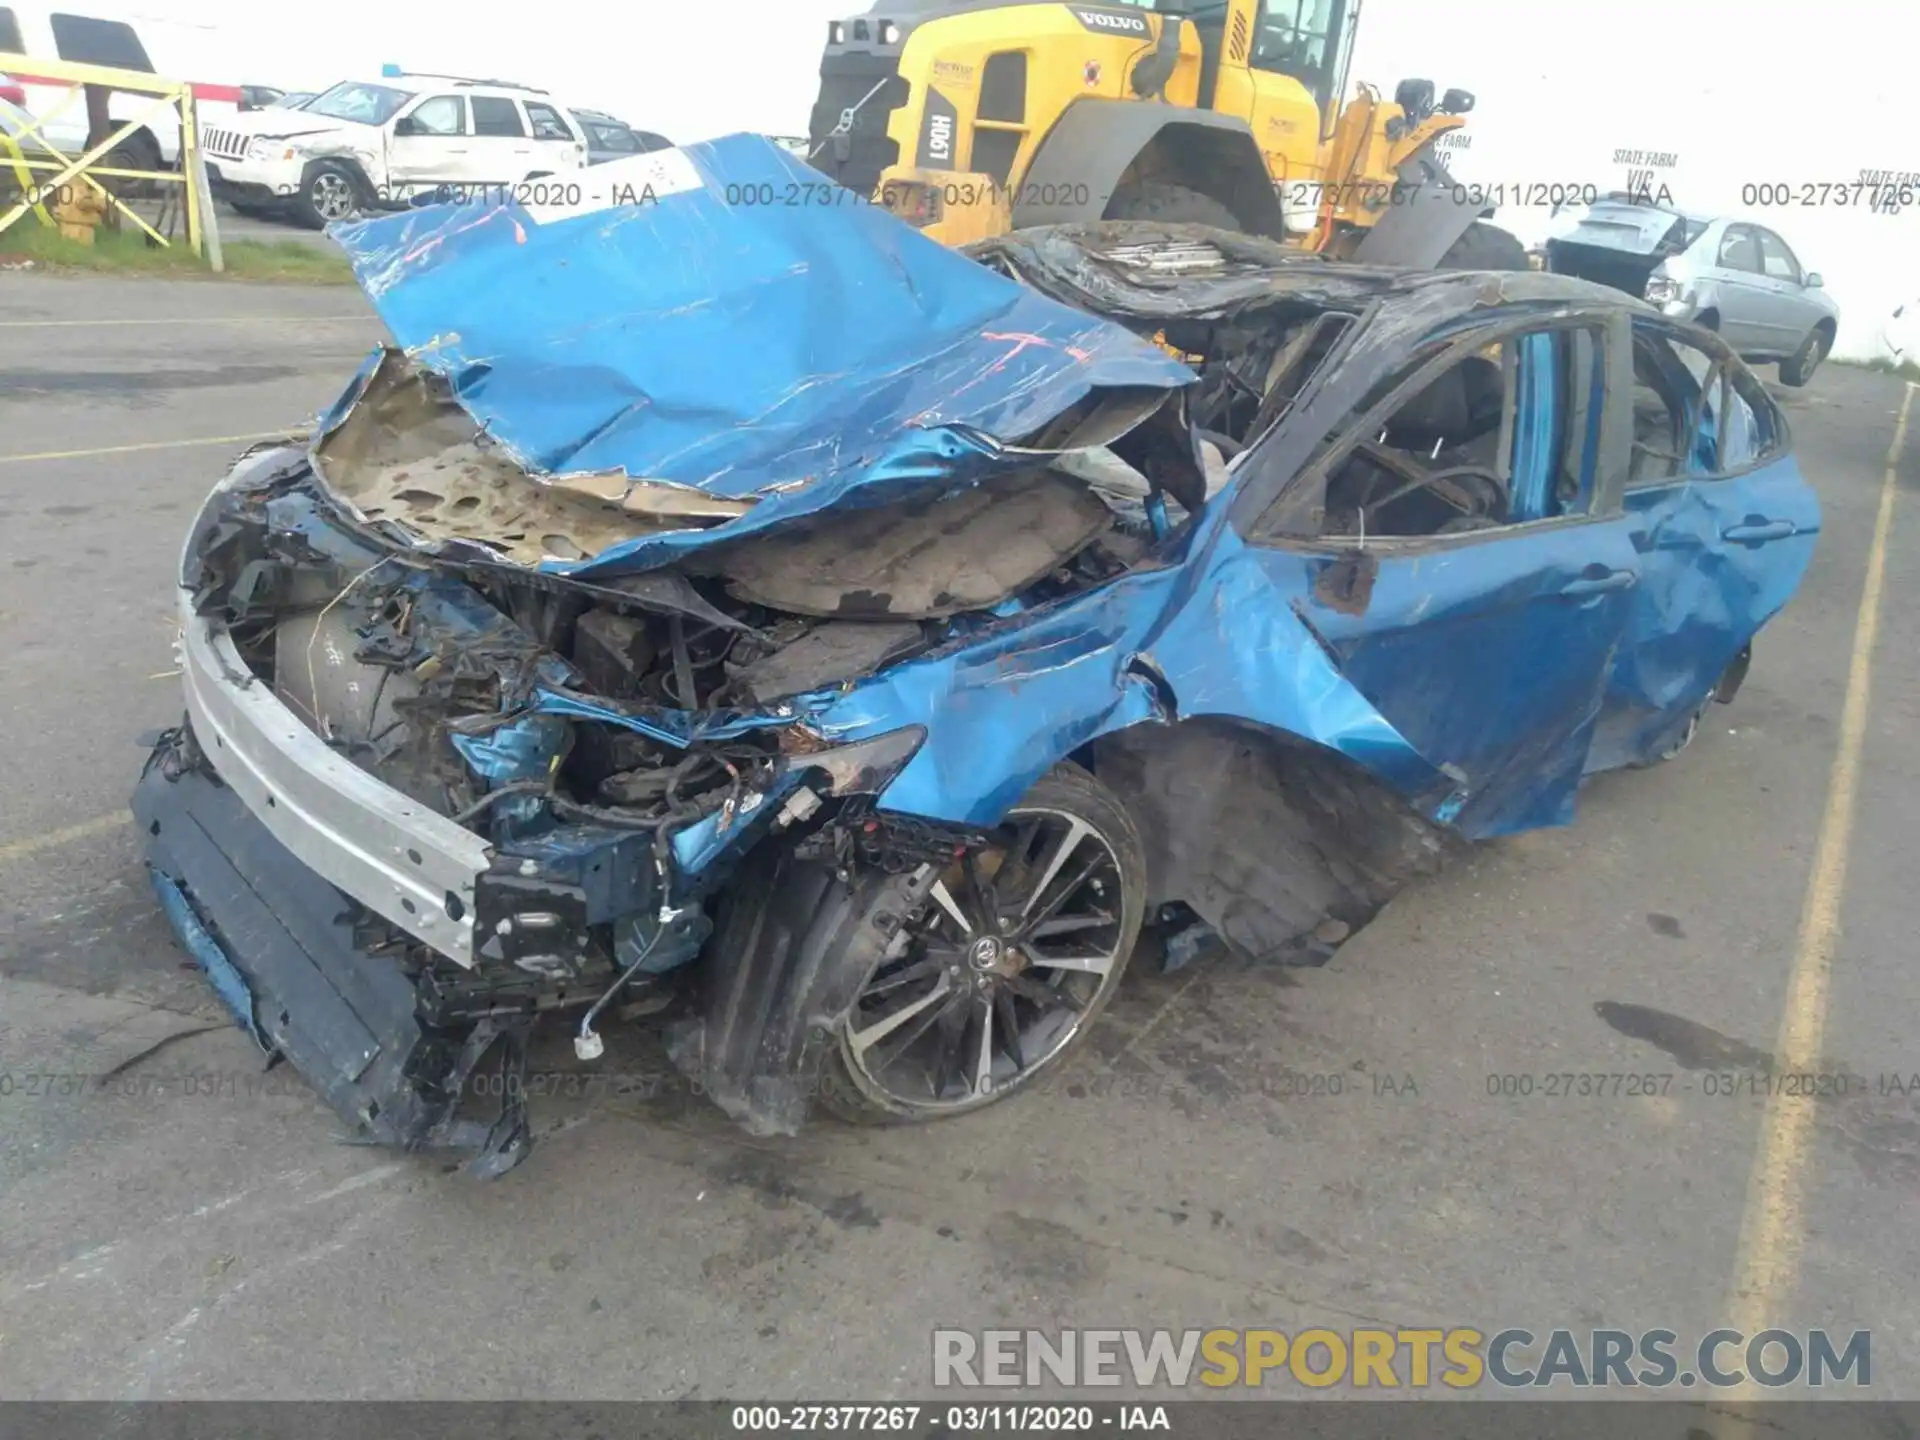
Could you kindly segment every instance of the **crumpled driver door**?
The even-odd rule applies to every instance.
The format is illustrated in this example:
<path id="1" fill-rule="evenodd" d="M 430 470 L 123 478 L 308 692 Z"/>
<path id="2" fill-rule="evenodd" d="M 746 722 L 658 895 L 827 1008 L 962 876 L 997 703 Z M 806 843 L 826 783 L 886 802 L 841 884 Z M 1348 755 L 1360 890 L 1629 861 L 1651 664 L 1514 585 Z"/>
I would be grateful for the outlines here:
<path id="1" fill-rule="evenodd" d="M 1624 635 L 1642 566 L 1619 502 L 1630 435 L 1606 384 L 1624 343 L 1600 320 L 1502 334 L 1456 362 L 1499 365 L 1500 389 L 1481 371 L 1478 395 L 1465 405 L 1435 404 L 1448 373 L 1430 361 L 1334 441 L 1319 466 L 1326 479 L 1325 533 L 1313 539 L 1254 535 L 1253 544 L 1272 587 L 1314 634 L 1343 676 L 1417 752 L 1455 783 L 1429 810 L 1473 838 L 1568 822 L 1608 677 Z"/>

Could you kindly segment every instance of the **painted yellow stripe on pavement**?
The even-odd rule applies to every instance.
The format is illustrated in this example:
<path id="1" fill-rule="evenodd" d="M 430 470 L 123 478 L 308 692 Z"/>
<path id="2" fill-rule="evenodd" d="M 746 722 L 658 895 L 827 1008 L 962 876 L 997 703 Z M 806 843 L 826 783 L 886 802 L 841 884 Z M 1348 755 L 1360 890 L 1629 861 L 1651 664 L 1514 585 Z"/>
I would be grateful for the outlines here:
<path id="1" fill-rule="evenodd" d="M 301 439 L 301 432 L 296 428 L 284 428 L 278 430 L 245 434 L 157 441 L 83 449 L 35 452 L 0 456 L 0 464 L 87 458 L 108 455 L 191 447 L 234 444 L 281 438 Z"/>
<path id="2" fill-rule="evenodd" d="M 111 833 L 131 823 L 130 811 L 122 810 L 63 828 L 9 842 L 0 842 L 0 864 L 21 860 L 83 840 Z"/>
<path id="3" fill-rule="evenodd" d="M 1827 802 L 1804 900 L 1792 972 L 1774 1054 L 1774 1070 L 1787 1073 L 1819 1070 L 1829 1003 L 1829 983 L 1837 942 L 1870 700 L 1873 653 L 1877 638 L 1897 480 L 1915 387 L 1908 384 L 1889 449 L 1853 640 L 1838 746 L 1831 768 Z M 1749 1337 L 1784 1322 L 1796 1289 L 1804 1232 L 1804 1179 L 1814 1117 L 1814 1098 L 1770 1088 L 1759 1145 L 1749 1181 L 1726 1325 Z M 1750 1380 L 1742 1394 L 1758 1395 Z"/>

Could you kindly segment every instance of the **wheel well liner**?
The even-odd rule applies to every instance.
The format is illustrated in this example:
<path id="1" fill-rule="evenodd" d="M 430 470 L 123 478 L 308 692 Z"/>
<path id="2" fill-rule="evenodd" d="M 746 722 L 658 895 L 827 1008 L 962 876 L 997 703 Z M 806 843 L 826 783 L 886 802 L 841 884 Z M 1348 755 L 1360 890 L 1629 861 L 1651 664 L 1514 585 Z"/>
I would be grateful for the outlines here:
<path id="1" fill-rule="evenodd" d="M 377 200 L 377 192 L 363 166 L 351 154 L 317 156 L 305 163 L 301 172 L 300 189 L 303 193 L 311 181 L 315 171 L 327 165 L 347 170 L 360 190 L 362 202 L 371 203 Z"/>
<path id="2" fill-rule="evenodd" d="M 1427 819 L 1355 763 L 1324 747 L 1277 732 L 1218 717 L 1201 717 L 1168 726 L 1139 725 L 1102 737 L 1094 744 L 1095 772 L 1130 810 L 1147 849 L 1149 906 L 1183 901 L 1240 953 L 1256 960 L 1324 960 L 1327 955 L 1325 921 L 1341 922 L 1340 938 L 1364 926 L 1408 880 L 1432 872 L 1465 841 Z"/>
<path id="3" fill-rule="evenodd" d="M 670 1027 L 668 1051 L 675 1066 L 753 1135 L 796 1134 L 809 1113 L 837 1022 L 852 1006 L 907 916 L 924 899 L 936 876 L 856 870 L 845 880 L 825 861 L 801 860 L 784 844 L 762 844 L 742 861 L 721 902 L 715 928 L 699 966 L 699 989 L 692 1014 Z"/>

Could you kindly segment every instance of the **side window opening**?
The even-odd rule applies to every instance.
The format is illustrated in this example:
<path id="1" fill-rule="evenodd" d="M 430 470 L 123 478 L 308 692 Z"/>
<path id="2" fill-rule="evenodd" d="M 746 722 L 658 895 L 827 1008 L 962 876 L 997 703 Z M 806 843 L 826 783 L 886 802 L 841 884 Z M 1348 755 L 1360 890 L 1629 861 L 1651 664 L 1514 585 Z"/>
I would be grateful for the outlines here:
<path id="1" fill-rule="evenodd" d="M 1158 336 L 1168 347 L 1201 359 L 1201 381 L 1189 405 L 1195 426 L 1231 457 L 1253 443 L 1283 417 L 1351 328 L 1357 318 L 1347 312 L 1297 309 L 1264 315 L 1261 323 L 1170 325 Z"/>
<path id="2" fill-rule="evenodd" d="M 1634 328 L 1634 439 L 1627 483 L 1631 486 L 1658 484 L 1680 478 L 1708 477 L 1739 469 L 1770 453 L 1780 443 L 1771 406 L 1749 375 L 1735 372 L 1695 347 L 1636 320 Z"/>
<path id="3" fill-rule="evenodd" d="M 1508 348 L 1495 344 L 1463 358 L 1403 401 L 1370 436 L 1364 437 L 1328 477 L 1323 535 L 1348 537 L 1429 535 L 1505 524 L 1510 504 L 1508 455 L 1514 442 L 1526 447 L 1545 443 L 1548 437 L 1508 423 L 1508 394 L 1516 378 Z"/>
<path id="4" fill-rule="evenodd" d="M 0 51 L 17 54 L 26 54 L 26 49 L 19 25 L 12 9 L 8 7 L 0 7 Z"/>
<path id="5" fill-rule="evenodd" d="M 1562 328 L 1532 332 L 1480 345 L 1407 394 L 1408 372 L 1378 389 L 1361 411 L 1376 416 L 1382 403 L 1392 406 L 1356 437 L 1349 430 L 1330 443 L 1336 458 L 1325 479 L 1324 503 L 1318 509 L 1309 533 L 1324 538 L 1411 538 L 1476 531 L 1587 514 L 1596 491 L 1604 394 L 1603 338 L 1592 328 Z"/>
<path id="6" fill-rule="evenodd" d="M 1770 278 L 1797 284 L 1802 282 L 1801 272 L 1796 260 L 1784 242 L 1770 232 L 1759 231 L 1758 238 L 1765 273 Z"/>
<path id="7" fill-rule="evenodd" d="M 1722 243 L 1718 263 L 1722 267 L 1757 273 L 1762 271 L 1760 252 L 1751 231 L 1743 227 L 1737 227 L 1728 231 Z"/>
<path id="8" fill-rule="evenodd" d="M 1187 393 L 1184 419 L 1198 436 L 1206 499 L 1218 494 L 1241 459 L 1282 423 L 1297 404 L 1311 403 L 1310 387 L 1354 332 L 1361 313 L 1284 299 L 1219 320 L 1174 320 L 1157 327 L 1150 321 L 1135 326 L 1141 335 L 1182 358 L 1200 374 L 1199 382 Z M 1089 483 L 1137 503 L 1152 492 L 1153 482 L 1115 447 L 1103 447 Z M 1166 525 L 1176 528 L 1198 508 L 1202 497 L 1162 491 L 1156 505 L 1163 504 Z"/>
<path id="9" fill-rule="evenodd" d="M 59 58 L 73 62 L 98 65 L 152 74 L 154 68 L 135 29 L 127 22 L 56 12 L 48 17 Z"/>
<path id="10" fill-rule="evenodd" d="M 412 133 L 424 136 L 459 136 L 467 133 L 463 97 L 450 95 L 432 97 L 421 103 L 407 118 Z"/>
<path id="11" fill-rule="evenodd" d="M 570 141 L 574 139 L 572 132 L 557 111 L 550 106 L 538 102 L 528 101 L 526 105 L 527 115 L 532 125 L 534 138 L 542 140 Z"/>
<path id="12" fill-rule="evenodd" d="M 517 104 L 511 98 L 474 95 L 470 97 L 473 119 L 473 132 L 476 136 L 526 138 L 527 132 Z"/>

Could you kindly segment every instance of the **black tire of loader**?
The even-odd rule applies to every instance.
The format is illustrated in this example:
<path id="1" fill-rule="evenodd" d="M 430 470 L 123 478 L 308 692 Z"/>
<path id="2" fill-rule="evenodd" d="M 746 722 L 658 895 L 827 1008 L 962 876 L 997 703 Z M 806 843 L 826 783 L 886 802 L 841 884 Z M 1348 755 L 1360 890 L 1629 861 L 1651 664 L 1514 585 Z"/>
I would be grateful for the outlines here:
<path id="1" fill-rule="evenodd" d="M 1107 219 L 1147 220 L 1173 224 L 1200 224 L 1228 230 L 1242 230 L 1241 222 L 1227 205 L 1211 197 L 1185 187 L 1156 183 L 1143 183 L 1117 192 L 1108 207 Z"/>
<path id="2" fill-rule="evenodd" d="M 1525 271 L 1530 269 L 1525 248 L 1516 236 L 1502 229 L 1482 221 L 1475 221 L 1446 252 L 1434 268 L 1444 270 Z"/>

